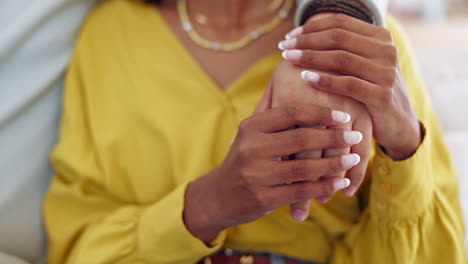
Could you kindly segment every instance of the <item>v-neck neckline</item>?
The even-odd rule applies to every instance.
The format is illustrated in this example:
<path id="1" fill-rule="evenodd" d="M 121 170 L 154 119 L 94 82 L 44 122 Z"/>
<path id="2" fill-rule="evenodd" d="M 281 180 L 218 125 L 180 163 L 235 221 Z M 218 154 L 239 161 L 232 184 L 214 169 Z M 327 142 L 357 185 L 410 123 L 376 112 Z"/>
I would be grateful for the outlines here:
<path id="1" fill-rule="evenodd" d="M 177 51 L 178 56 L 184 57 L 190 64 L 188 67 L 202 79 L 203 79 L 210 88 L 212 90 L 220 96 L 225 98 L 234 93 L 239 89 L 246 80 L 248 80 L 252 72 L 261 67 L 260 66 L 265 64 L 269 64 L 271 60 L 278 60 L 280 56 L 279 52 L 264 56 L 252 63 L 230 83 L 224 88 L 217 84 L 206 70 L 202 66 L 199 61 L 188 49 L 174 31 L 169 23 L 164 17 L 160 9 L 156 7 L 157 8 L 153 8 L 153 13 L 156 18 L 155 22 L 159 22 L 164 26 L 160 27 L 165 31 L 161 34 L 166 34 L 169 40 L 173 44 L 167 44 L 174 47 Z"/>

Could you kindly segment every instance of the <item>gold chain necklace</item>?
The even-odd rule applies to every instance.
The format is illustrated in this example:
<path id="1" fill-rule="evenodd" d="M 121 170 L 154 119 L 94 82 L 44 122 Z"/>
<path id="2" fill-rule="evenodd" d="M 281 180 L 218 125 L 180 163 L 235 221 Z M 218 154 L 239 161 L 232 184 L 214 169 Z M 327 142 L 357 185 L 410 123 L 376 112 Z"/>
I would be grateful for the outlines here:
<path id="1" fill-rule="evenodd" d="M 177 4 L 177 8 L 183 29 L 194 43 L 204 48 L 216 51 L 231 52 L 245 47 L 263 35 L 272 31 L 284 21 L 289 15 L 294 3 L 294 0 L 286 0 L 284 4 L 275 17 L 269 22 L 261 26 L 240 39 L 236 41 L 224 43 L 208 40 L 199 35 L 195 30 L 189 18 L 187 4 L 187 0 L 178 0 Z"/>

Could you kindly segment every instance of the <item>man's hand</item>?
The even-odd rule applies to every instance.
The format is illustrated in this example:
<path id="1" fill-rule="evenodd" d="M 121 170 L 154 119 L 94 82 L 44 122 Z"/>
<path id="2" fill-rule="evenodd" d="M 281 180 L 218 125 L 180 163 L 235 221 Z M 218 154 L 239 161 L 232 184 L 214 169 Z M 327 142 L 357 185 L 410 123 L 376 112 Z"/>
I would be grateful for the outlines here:
<path id="1" fill-rule="evenodd" d="M 319 19 L 309 21 L 302 27 L 294 30 L 287 35 L 288 39 L 280 43 L 280 48 L 286 50 L 282 55 L 289 61 L 300 67 L 338 73 L 340 76 L 314 71 L 307 72 L 302 75 L 313 87 L 326 92 L 342 95 L 357 100 L 365 105 L 372 119 L 375 139 L 378 144 L 385 149 L 386 153 L 394 160 L 403 160 L 413 155 L 421 143 L 421 133 L 418 119 L 411 105 L 398 63 L 397 48 L 393 45 L 391 33 L 387 30 L 341 14 L 329 14 Z"/>

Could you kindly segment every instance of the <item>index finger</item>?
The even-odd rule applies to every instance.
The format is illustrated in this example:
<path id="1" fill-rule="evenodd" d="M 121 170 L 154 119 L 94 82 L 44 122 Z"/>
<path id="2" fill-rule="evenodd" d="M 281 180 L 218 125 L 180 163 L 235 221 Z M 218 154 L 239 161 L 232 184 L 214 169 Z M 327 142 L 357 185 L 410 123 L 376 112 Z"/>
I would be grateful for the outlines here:
<path id="1" fill-rule="evenodd" d="M 258 131 L 266 133 L 273 133 L 285 130 L 296 125 L 313 125 L 326 126 L 347 123 L 352 119 L 349 114 L 344 112 L 314 105 L 304 105 L 288 104 L 290 105 L 275 108 L 262 112 L 254 114 L 251 118 L 247 120 L 247 125 L 251 124 Z"/>

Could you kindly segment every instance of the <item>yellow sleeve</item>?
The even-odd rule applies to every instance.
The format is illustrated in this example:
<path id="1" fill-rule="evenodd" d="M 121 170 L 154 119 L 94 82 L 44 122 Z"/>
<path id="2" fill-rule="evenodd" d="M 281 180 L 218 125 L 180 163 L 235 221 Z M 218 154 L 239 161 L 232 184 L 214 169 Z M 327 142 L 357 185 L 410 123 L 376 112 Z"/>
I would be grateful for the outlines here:
<path id="1" fill-rule="evenodd" d="M 80 38 L 71 66 L 67 75 L 64 102 L 64 111 L 59 142 L 52 156 L 52 161 L 56 170 L 56 174 L 45 202 L 45 217 L 50 241 L 49 264 L 71 264 L 98 263 L 102 264 L 133 263 L 147 263 L 170 264 L 194 263 L 203 257 L 211 254 L 219 249 L 225 238 L 225 233 L 221 233 L 209 246 L 193 236 L 186 228 L 183 221 L 184 197 L 187 183 L 182 184 L 151 204 L 141 204 L 129 195 L 123 195 L 113 187 L 113 181 L 120 181 L 133 177 L 122 172 L 111 172 L 103 170 L 101 164 L 102 160 L 99 151 L 99 142 L 94 142 L 93 118 L 98 119 L 99 111 L 91 113 L 89 105 L 94 104 L 93 110 L 99 110 L 99 104 L 106 104 L 106 99 L 96 103 L 89 95 L 94 89 L 91 76 L 96 68 L 92 36 L 85 28 Z"/>
<path id="2" fill-rule="evenodd" d="M 428 264 L 449 263 L 453 264 L 467 263 L 464 242 L 464 230 L 459 198 L 458 180 L 443 139 L 442 133 L 432 109 L 429 99 L 424 89 L 422 81 L 407 41 L 400 27 L 393 19 L 389 18 L 389 27 L 393 33 L 395 43 L 399 50 L 400 64 L 413 106 L 425 130 L 424 141 L 413 157 L 401 162 L 394 162 L 377 147 L 375 156 L 368 170 L 372 178 L 368 205 L 357 224 L 340 240 L 335 242 L 331 264 L 370 264 L 421 263 Z"/>

